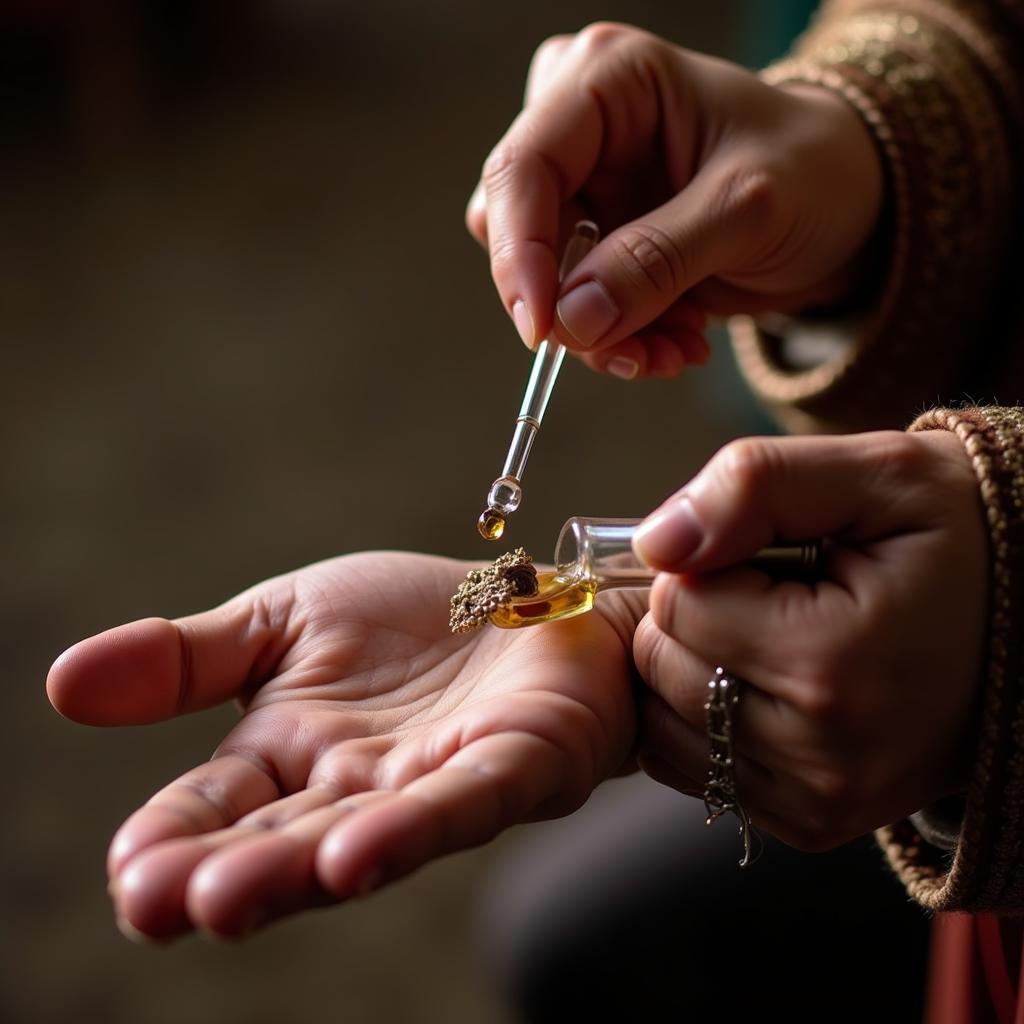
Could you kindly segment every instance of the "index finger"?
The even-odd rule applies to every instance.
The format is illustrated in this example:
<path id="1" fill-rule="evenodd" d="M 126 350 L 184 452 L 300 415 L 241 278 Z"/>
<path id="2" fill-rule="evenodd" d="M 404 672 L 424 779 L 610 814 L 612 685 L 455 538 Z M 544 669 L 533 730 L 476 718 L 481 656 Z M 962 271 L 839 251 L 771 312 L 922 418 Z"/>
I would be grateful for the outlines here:
<path id="1" fill-rule="evenodd" d="M 561 35 L 546 40 L 534 54 L 528 73 L 524 99 L 524 107 L 529 107 L 545 89 L 555 81 L 567 48 L 571 45 L 573 36 Z M 466 213 L 466 225 L 470 232 L 483 248 L 488 248 L 487 218 L 487 207 L 483 180 L 477 183 L 467 204 Z"/>
<path id="2" fill-rule="evenodd" d="M 486 230 L 493 278 L 504 306 L 531 348 L 551 331 L 558 284 L 558 255 L 560 216 L 564 204 L 579 191 L 599 159 L 604 132 L 600 107 L 593 93 L 567 80 L 550 86 L 539 99 L 520 114 L 486 161 L 482 180 L 486 195 Z"/>

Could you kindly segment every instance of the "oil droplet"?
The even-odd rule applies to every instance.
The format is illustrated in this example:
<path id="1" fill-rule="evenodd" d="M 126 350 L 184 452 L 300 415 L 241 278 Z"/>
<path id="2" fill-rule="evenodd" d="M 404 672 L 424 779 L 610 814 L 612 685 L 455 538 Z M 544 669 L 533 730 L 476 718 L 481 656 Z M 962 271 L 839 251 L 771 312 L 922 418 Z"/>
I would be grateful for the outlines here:
<path id="1" fill-rule="evenodd" d="M 478 531 L 483 538 L 489 540 L 497 540 L 502 536 L 506 523 L 505 517 L 499 512 L 492 508 L 487 508 L 481 514 L 477 523 Z"/>

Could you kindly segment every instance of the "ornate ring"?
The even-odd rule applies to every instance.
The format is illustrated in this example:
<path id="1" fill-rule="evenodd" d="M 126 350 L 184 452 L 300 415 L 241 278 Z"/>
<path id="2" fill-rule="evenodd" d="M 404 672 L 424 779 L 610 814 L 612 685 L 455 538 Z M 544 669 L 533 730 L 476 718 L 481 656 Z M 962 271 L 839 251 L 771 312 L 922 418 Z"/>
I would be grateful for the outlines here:
<path id="1" fill-rule="evenodd" d="M 721 668 L 717 667 L 713 678 L 708 683 L 709 695 L 704 707 L 707 717 L 710 766 L 703 798 L 707 814 L 706 825 L 710 825 L 721 816 L 730 811 L 739 819 L 745 854 L 738 865 L 745 867 L 757 860 L 752 854 L 753 831 L 749 816 L 740 803 L 736 793 L 734 767 L 732 714 L 740 699 L 741 682 Z"/>

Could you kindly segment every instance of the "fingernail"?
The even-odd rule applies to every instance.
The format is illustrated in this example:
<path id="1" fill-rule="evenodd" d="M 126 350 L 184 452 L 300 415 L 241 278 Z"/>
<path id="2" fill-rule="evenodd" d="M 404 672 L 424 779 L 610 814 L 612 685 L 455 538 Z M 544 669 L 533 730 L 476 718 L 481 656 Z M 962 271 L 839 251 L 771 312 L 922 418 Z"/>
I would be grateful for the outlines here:
<path id="1" fill-rule="evenodd" d="M 622 379 L 630 380 L 636 377 L 639 369 L 638 363 L 634 360 L 621 356 L 617 356 L 609 361 L 606 367 L 606 371 Z"/>
<path id="2" fill-rule="evenodd" d="M 599 281 L 591 279 L 574 288 L 560 299 L 557 305 L 557 314 L 564 328 L 584 347 L 591 347 L 619 320 L 620 312 L 613 298 Z"/>
<path id="3" fill-rule="evenodd" d="M 657 567 L 676 568 L 690 556 L 699 546 L 703 537 L 703 533 L 688 497 L 684 496 L 654 512 L 637 530 L 633 539 L 633 548 L 638 557 L 647 564 Z"/>
<path id="4" fill-rule="evenodd" d="M 512 309 L 513 320 L 518 332 L 527 348 L 533 351 L 535 340 L 535 330 L 533 320 L 525 303 L 522 299 L 517 299 L 514 303 Z"/>

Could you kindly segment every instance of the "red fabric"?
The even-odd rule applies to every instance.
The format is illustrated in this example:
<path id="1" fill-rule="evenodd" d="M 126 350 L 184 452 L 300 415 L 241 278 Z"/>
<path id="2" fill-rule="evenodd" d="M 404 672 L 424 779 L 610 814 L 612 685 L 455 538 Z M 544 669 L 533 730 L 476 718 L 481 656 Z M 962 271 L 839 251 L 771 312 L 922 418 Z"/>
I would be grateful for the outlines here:
<path id="1" fill-rule="evenodd" d="M 1022 976 L 1022 924 L 986 914 L 938 914 L 933 925 L 930 964 L 925 1016 L 925 1024 L 1024 1024 L 1024 1002 L 1019 1000 Z"/>

